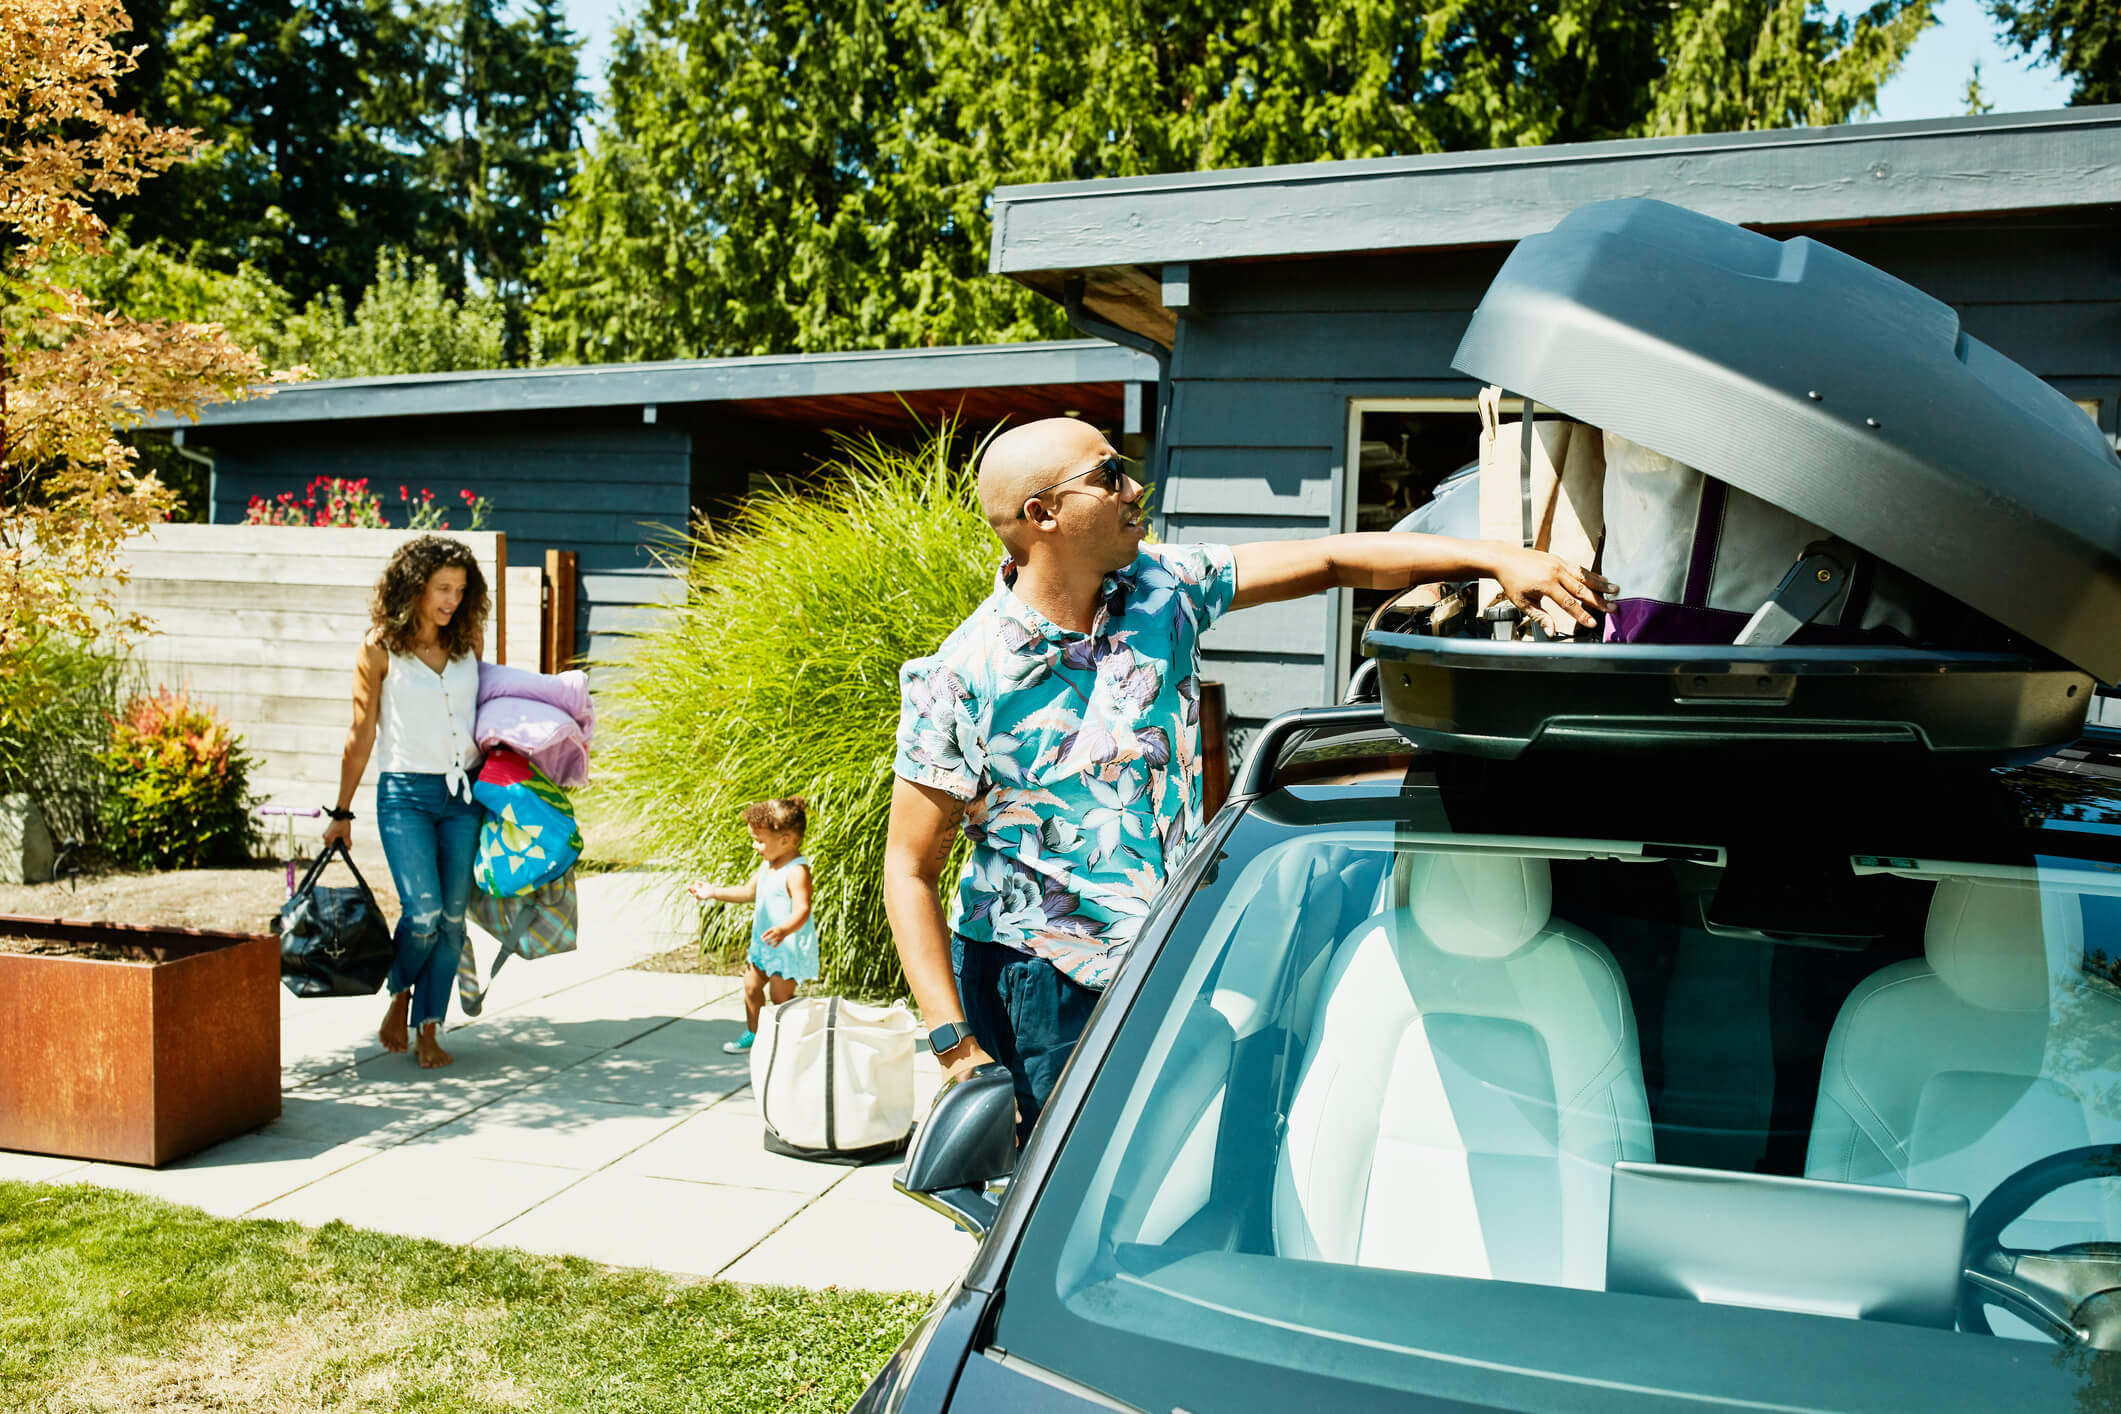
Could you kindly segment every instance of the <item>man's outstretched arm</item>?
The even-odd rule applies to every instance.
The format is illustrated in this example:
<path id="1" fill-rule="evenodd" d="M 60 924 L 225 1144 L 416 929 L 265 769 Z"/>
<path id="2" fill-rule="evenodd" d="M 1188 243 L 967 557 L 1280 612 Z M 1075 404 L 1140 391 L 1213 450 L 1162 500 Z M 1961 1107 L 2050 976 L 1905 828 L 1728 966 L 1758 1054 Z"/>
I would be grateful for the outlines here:
<path id="1" fill-rule="evenodd" d="M 964 1023 L 965 1017 L 950 956 L 950 943 L 939 893 L 940 881 L 965 810 L 964 803 L 944 791 L 898 778 L 894 783 L 883 868 L 884 902 L 903 970 L 926 1025 L 930 1030 L 951 1022 Z M 991 1059 L 977 1041 L 969 1038 L 937 1058 L 950 1080 Z"/>
<path id="2" fill-rule="evenodd" d="M 1603 595 L 1615 588 L 1602 577 L 1549 553 L 1501 542 L 1406 532 L 1369 532 L 1297 540 L 1254 542 L 1233 547 L 1237 581 L 1232 609 L 1301 597 L 1333 588 L 1396 589 L 1427 582 L 1482 577 L 1498 580 L 1511 602 L 1527 613 L 1542 613 L 1543 601 L 1584 626 L 1594 623 L 1588 608 L 1608 609 Z M 1550 627 L 1560 627 L 1548 611 Z"/>

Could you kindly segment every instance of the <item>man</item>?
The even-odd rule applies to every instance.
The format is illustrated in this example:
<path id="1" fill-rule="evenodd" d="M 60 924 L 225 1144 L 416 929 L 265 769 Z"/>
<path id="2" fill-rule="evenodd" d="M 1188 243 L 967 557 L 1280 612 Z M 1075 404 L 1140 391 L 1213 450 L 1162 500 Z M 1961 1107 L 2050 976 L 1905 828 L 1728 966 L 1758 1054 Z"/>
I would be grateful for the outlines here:
<path id="1" fill-rule="evenodd" d="M 1354 534 L 1242 545 L 1143 545 L 1142 488 L 1095 429 L 1064 417 L 1027 424 L 999 435 L 984 452 L 977 483 L 982 508 L 1006 552 L 994 592 L 931 656 L 906 663 L 885 868 L 885 903 L 904 970 L 950 1078 L 993 1057 L 1013 1072 L 1024 1138 L 1159 888 L 1203 827 L 1199 743 L 1199 636 L 1224 612 L 1342 587 L 1393 588 L 1439 580 L 1490 577 L 1526 612 L 1589 624 L 1609 584 L 1553 555 L 1506 544 L 1414 534 Z M 957 830 L 974 842 L 947 926 L 937 889 Z"/>

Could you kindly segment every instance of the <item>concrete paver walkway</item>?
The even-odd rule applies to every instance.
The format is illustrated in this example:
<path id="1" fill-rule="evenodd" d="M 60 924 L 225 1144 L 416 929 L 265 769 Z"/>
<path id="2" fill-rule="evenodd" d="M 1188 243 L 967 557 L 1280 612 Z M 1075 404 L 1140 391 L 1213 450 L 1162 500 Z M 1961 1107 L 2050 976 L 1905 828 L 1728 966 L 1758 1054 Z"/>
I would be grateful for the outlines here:
<path id="1" fill-rule="evenodd" d="M 374 1038 L 383 999 L 282 1000 L 284 1112 L 277 1122 L 157 1171 L 0 1151 L 0 1178 L 119 1186 L 231 1216 L 333 1221 L 458 1243 L 515 1247 L 744 1282 L 935 1291 L 964 1268 L 973 1240 L 889 1187 L 896 1160 L 859 1169 L 809 1163 L 765 1152 L 746 1059 L 719 1049 L 744 1029 L 737 979 L 629 970 L 631 964 L 689 939 L 692 928 L 649 877 L 605 874 L 581 880 L 581 946 L 575 954 L 505 966 L 479 1019 L 455 1018 L 444 1040 L 457 1062 L 443 1071 L 422 1072 L 408 1056 L 386 1054 Z M 924 1114 L 940 1075 L 925 1051 L 916 1060 L 917 1113 Z"/>

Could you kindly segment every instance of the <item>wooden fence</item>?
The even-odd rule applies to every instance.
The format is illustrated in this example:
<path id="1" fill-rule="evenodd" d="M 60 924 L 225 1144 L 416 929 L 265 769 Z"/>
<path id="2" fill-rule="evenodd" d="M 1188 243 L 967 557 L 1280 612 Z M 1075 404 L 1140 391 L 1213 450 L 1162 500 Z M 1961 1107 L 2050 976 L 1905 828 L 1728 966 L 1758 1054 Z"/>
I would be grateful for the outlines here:
<path id="1" fill-rule="evenodd" d="M 252 786 L 268 803 L 304 808 L 329 805 L 338 788 L 341 754 L 351 715 L 352 671 L 357 647 L 369 627 L 369 592 L 391 552 L 417 531 L 177 524 L 165 525 L 131 543 L 125 556 L 130 579 L 114 596 L 123 608 L 146 616 L 158 631 L 142 638 L 136 651 L 148 686 L 182 688 L 222 711 L 256 761 Z M 518 611 L 531 621 L 527 634 L 513 620 L 510 588 L 522 594 L 530 584 L 507 573 L 506 536 L 493 532 L 450 532 L 473 550 L 494 600 L 485 635 L 487 658 L 502 662 L 510 649 L 539 643 L 540 602 L 534 597 Z M 374 830 L 373 759 L 356 802 L 358 854 L 364 867 L 381 864 Z M 314 838 L 322 823 L 301 821 L 297 838 Z M 536 654 L 523 667 L 540 668 Z"/>

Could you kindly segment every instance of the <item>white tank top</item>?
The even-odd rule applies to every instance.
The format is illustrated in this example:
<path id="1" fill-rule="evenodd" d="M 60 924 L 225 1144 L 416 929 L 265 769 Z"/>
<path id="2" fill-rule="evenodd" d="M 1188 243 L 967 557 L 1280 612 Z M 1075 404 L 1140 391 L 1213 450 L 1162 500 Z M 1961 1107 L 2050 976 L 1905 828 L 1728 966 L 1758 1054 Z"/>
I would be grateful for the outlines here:
<path id="1" fill-rule="evenodd" d="M 378 771 L 445 775 L 451 794 L 470 799 L 469 769 L 478 759 L 475 731 L 479 671 L 476 657 L 469 652 L 449 660 L 440 674 L 412 654 L 391 654 L 383 685 L 378 740 Z"/>

